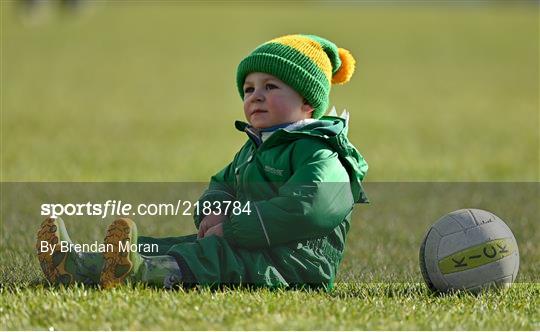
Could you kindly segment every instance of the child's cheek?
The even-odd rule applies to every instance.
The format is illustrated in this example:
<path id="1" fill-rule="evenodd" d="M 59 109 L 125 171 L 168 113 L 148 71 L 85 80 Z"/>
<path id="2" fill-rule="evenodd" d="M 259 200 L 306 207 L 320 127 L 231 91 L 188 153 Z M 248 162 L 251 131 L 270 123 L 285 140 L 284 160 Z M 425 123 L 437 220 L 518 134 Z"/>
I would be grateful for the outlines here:
<path id="1" fill-rule="evenodd" d="M 271 109 L 276 116 L 282 117 L 287 113 L 286 110 L 286 104 L 279 100 L 269 100 L 268 103 L 268 108 Z"/>
<path id="2" fill-rule="evenodd" d="M 244 115 L 245 119 L 249 122 L 248 110 L 247 105 L 248 104 L 244 103 Z"/>

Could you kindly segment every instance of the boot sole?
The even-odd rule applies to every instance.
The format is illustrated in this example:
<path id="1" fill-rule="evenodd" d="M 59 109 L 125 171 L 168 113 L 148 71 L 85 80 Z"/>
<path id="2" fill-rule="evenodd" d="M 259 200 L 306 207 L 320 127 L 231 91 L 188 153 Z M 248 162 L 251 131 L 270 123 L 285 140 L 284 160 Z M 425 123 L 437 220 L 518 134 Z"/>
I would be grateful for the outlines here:
<path id="1" fill-rule="evenodd" d="M 48 281 L 54 284 L 72 284 L 74 281 L 74 275 L 66 270 L 66 263 L 69 253 L 67 252 L 61 252 L 61 249 L 59 245 L 60 233 L 59 220 L 49 217 L 42 222 L 37 236 L 36 249 L 40 265 Z M 50 245 L 56 245 L 52 255 L 49 251 L 41 252 L 41 242 L 46 241 L 50 247 Z"/>
<path id="2" fill-rule="evenodd" d="M 127 244 L 127 242 L 132 243 L 131 239 L 136 232 L 136 225 L 131 219 L 125 218 L 121 218 L 116 220 L 108 227 L 106 236 L 104 242 L 106 248 L 110 248 L 112 244 L 113 251 L 109 250 L 103 253 L 104 259 L 104 266 L 100 278 L 100 283 L 103 288 L 111 288 L 117 285 L 124 283 L 133 269 L 134 264 L 132 262 L 128 251 L 121 251 L 119 243 Z"/>

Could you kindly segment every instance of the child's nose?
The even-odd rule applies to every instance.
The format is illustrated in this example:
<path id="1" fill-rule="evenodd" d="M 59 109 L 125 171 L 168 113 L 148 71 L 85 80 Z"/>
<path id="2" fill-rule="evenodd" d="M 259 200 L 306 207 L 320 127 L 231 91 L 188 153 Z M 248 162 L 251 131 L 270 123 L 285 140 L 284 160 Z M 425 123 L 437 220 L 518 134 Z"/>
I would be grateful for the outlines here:
<path id="1" fill-rule="evenodd" d="M 263 101 L 264 99 L 264 91 L 263 91 L 260 89 L 255 89 L 251 97 L 253 101 Z"/>

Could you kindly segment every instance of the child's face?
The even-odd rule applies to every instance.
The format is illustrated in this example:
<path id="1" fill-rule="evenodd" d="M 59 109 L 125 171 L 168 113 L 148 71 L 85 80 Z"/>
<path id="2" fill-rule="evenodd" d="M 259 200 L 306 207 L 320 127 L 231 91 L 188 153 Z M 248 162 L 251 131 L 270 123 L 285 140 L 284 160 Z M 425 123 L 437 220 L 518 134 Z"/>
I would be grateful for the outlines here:
<path id="1" fill-rule="evenodd" d="M 311 118 L 313 109 L 309 104 L 305 103 L 303 97 L 285 83 L 274 76 L 269 74 L 257 72 L 253 72 L 246 77 L 243 88 L 244 90 L 244 112 L 247 120 L 254 128 L 266 128 L 281 124 L 295 122 L 304 119 Z"/>

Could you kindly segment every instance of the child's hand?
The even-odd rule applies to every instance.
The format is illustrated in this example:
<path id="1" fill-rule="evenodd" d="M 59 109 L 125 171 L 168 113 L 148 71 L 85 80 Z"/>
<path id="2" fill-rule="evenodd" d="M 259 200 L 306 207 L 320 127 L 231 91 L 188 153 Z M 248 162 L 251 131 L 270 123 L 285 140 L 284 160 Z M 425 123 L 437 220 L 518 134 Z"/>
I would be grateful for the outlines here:
<path id="1" fill-rule="evenodd" d="M 206 231 L 203 237 L 206 237 L 214 235 L 221 237 L 223 237 L 223 223 L 220 223 L 212 227 Z"/>
<path id="2" fill-rule="evenodd" d="M 227 217 L 226 215 L 219 215 L 211 214 L 204 217 L 199 226 L 199 229 L 197 237 L 202 238 L 206 236 L 206 232 L 210 230 L 212 228 L 223 223 Z M 221 229 L 221 236 L 222 234 L 222 227 Z"/>

